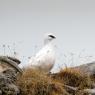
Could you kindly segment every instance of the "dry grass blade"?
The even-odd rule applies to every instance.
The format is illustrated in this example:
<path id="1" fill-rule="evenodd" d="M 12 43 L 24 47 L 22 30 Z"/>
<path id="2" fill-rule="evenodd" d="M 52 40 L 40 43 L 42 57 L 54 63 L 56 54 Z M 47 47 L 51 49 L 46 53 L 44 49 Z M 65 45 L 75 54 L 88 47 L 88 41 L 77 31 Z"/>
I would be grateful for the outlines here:
<path id="1" fill-rule="evenodd" d="M 67 95 L 69 94 L 63 89 L 63 88 L 60 83 L 56 81 L 49 77 L 45 74 L 44 73 L 37 70 L 33 70 L 29 69 L 25 71 L 22 76 L 19 77 L 17 83 L 21 90 L 21 95 L 64 95 L 62 94 Z"/>

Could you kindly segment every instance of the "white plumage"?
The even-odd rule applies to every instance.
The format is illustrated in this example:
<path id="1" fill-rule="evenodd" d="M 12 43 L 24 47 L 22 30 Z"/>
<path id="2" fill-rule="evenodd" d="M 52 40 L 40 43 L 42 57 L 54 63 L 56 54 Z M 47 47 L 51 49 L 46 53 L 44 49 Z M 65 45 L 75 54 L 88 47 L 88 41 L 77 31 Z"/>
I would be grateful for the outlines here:
<path id="1" fill-rule="evenodd" d="M 29 60 L 29 68 L 31 65 L 31 68 L 38 68 L 44 71 L 49 72 L 51 70 L 55 63 L 55 52 L 53 43 L 52 42 L 54 38 L 55 40 L 55 36 L 51 35 L 53 34 L 49 34 L 45 36 L 44 43 L 44 47 L 33 57 Z"/>

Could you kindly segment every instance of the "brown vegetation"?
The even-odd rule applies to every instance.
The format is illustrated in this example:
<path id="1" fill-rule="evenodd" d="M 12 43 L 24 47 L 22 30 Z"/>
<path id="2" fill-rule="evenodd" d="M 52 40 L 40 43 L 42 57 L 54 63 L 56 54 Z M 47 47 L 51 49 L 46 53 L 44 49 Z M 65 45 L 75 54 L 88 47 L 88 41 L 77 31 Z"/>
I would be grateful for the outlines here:
<path id="1" fill-rule="evenodd" d="M 62 94 L 67 95 L 69 94 L 63 89 L 64 88 L 60 85 L 62 84 L 58 82 L 49 77 L 45 74 L 44 73 L 37 70 L 35 70 L 27 69 L 23 74 L 23 75 L 19 77 L 17 83 L 19 86 L 21 90 L 21 95 L 64 95 Z"/>
<path id="2" fill-rule="evenodd" d="M 34 70 L 28 69 L 23 72 L 22 76 L 19 76 L 17 81 L 17 85 L 18 85 L 21 91 L 20 95 L 77 95 L 81 94 L 79 95 L 84 95 L 84 92 L 82 90 L 87 88 L 91 88 L 92 81 L 91 81 L 90 77 L 77 70 L 70 69 L 66 69 L 59 72 L 60 73 L 48 75 L 38 70 Z"/>

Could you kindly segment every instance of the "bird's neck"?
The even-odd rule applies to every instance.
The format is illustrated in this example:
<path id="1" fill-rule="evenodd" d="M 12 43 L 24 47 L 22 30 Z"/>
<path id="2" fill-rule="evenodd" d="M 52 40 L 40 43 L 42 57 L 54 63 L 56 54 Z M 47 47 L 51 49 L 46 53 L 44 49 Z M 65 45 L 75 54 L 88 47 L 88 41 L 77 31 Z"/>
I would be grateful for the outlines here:
<path id="1" fill-rule="evenodd" d="M 46 40 L 48 39 L 44 40 L 44 45 L 46 45 L 52 42 L 50 41 L 52 40 Z"/>

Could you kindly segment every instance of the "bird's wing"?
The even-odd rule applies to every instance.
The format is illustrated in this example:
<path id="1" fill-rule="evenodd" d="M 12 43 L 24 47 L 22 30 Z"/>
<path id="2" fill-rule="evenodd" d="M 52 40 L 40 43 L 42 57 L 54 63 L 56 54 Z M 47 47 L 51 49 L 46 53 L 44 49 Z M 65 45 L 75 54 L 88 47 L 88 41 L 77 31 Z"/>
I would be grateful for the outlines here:
<path id="1" fill-rule="evenodd" d="M 35 57 L 37 58 L 43 55 L 44 56 L 45 55 L 52 50 L 52 47 L 48 45 L 45 46 L 37 53 Z"/>
<path id="2" fill-rule="evenodd" d="M 44 64 L 45 63 L 49 63 L 53 62 L 54 58 L 54 51 L 52 47 L 48 46 L 44 47 L 36 54 L 35 60 L 37 61 L 36 64 L 41 65 L 38 63 Z"/>

